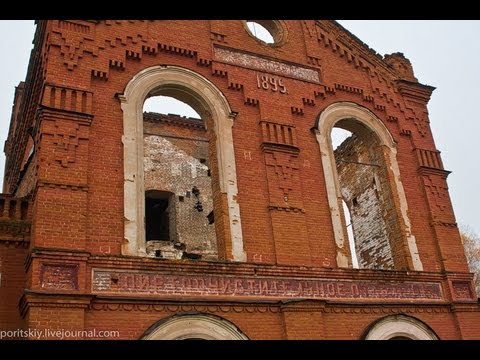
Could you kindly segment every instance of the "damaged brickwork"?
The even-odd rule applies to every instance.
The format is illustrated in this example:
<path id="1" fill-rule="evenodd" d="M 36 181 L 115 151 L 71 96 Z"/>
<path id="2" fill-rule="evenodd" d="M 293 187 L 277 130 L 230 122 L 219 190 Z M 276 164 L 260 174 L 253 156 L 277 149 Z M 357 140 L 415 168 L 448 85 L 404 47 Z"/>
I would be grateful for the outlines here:
<path id="1" fill-rule="evenodd" d="M 144 170 L 145 192 L 158 191 L 170 193 L 166 210 L 169 222 L 168 230 L 168 239 L 147 239 L 147 255 L 171 259 L 192 258 L 217 259 L 217 248 L 214 224 L 211 175 L 209 167 L 208 142 L 207 133 L 202 120 L 182 117 L 170 114 L 166 115 L 151 113 L 146 113 L 144 117 Z M 158 226 L 156 219 L 152 219 L 153 223 L 145 226 Z"/>
<path id="2" fill-rule="evenodd" d="M 350 212 L 352 226 L 356 252 L 360 268 L 383 269 L 394 269 L 395 265 L 390 242 L 399 240 L 396 225 L 397 221 L 387 175 L 387 171 L 381 146 L 376 135 L 365 127 L 356 125 L 356 131 L 352 135 L 340 144 L 334 152 L 342 196 Z"/>
<path id="3" fill-rule="evenodd" d="M 447 175 L 431 133 L 427 105 L 434 88 L 417 81 L 411 63 L 400 53 L 380 56 L 338 24 L 329 20 L 258 20 L 272 35 L 274 44 L 265 43 L 249 30 L 246 20 L 38 20 L 27 78 L 16 89 L 6 149 L 4 192 L 0 197 L 0 328 L 78 331 L 86 340 L 93 329 L 117 332 L 115 339 L 301 339 L 344 340 L 407 337 L 411 339 L 480 339 L 480 309 L 465 257 L 448 192 Z M 143 112 L 144 100 L 157 96 L 172 97 L 191 106 L 202 120 Z M 350 205 L 360 267 L 354 269 L 342 210 L 342 199 Z M 335 126 L 356 134 L 334 153 L 330 134 Z"/>

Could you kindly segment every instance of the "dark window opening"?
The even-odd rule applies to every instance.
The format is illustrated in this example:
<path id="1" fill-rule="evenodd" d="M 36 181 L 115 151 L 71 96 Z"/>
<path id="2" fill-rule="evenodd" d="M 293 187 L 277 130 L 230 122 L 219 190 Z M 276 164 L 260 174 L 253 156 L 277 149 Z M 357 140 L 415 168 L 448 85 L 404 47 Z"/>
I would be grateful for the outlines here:
<path id="1" fill-rule="evenodd" d="M 144 132 L 143 136 L 144 162 L 144 189 L 158 189 L 163 191 L 152 190 L 145 192 L 145 248 L 147 256 L 171 260 L 190 259 L 203 259 L 214 260 L 218 259 L 216 232 L 217 228 L 214 224 L 213 213 L 214 196 L 209 162 L 210 156 L 216 152 L 216 142 L 211 140 L 215 134 L 206 126 L 209 120 L 214 124 L 214 119 L 209 116 L 205 119 L 204 108 L 198 97 L 176 88 L 167 87 L 151 90 L 144 103 Z"/>
<path id="2" fill-rule="evenodd" d="M 171 193 L 160 191 L 150 191 L 145 193 L 145 216 L 146 238 L 147 241 L 154 240 L 170 241 L 170 226 L 169 205 Z"/>

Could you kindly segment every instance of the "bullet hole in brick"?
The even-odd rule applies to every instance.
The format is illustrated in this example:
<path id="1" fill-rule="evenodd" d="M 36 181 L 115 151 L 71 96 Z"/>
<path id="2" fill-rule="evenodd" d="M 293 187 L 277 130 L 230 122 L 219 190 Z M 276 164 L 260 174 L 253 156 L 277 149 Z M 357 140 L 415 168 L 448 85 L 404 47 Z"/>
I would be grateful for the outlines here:
<path id="1" fill-rule="evenodd" d="M 214 223 L 214 214 L 213 210 L 207 215 L 208 221 L 210 225 Z"/>
<path id="2" fill-rule="evenodd" d="M 183 252 L 182 259 L 187 259 L 196 260 L 201 258 L 202 256 L 199 254 L 193 253 Z"/>

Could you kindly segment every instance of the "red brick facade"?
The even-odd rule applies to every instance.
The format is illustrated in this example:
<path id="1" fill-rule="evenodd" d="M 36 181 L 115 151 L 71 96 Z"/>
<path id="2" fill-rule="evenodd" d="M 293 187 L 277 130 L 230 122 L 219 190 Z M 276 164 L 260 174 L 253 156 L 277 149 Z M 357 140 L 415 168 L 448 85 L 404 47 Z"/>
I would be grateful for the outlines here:
<path id="1" fill-rule="evenodd" d="M 410 328 L 437 339 L 480 339 L 480 313 L 448 193 L 447 175 L 430 131 L 427 104 L 434 88 L 417 83 L 410 62 L 399 53 L 381 57 L 334 21 L 262 21 L 272 33 L 276 44 L 267 44 L 251 36 L 244 21 L 79 21 L 38 21 L 27 78 L 17 89 L 6 151 L 4 194 L 0 200 L 0 330 L 48 330 L 47 338 L 57 338 L 53 330 L 73 331 L 73 338 L 95 338 L 99 331 L 118 331 L 118 339 L 207 337 L 224 339 L 228 336 L 186 331 L 177 320 L 185 318 L 209 322 L 247 339 L 358 339 L 401 336 L 423 338 Z M 144 194 L 136 194 L 137 203 L 128 201 L 133 183 L 137 189 L 169 191 L 170 238 L 152 243 L 141 237 L 145 207 Z M 135 122 L 145 97 L 165 94 L 187 102 L 201 115 L 203 121 L 174 117 L 145 115 L 144 126 Z M 368 224 L 353 220 L 363 262 L 360 269 L 353 269 L 344 217 L 336 215 L 342 199 L 350 205 L 375 203 L 376 212 L 363 216 L 370 204 L 353 213 L 358 218 L 376 221 L 379 235 L 368 236 Z M 350 152 L 342 159 L 339 152 L 328 155 L 322 137 L 327 121 L 364 137 L 363 153 L 356 153 L 354 140 L 342 147 Z M 349 166 L 370 166 L 371 171 L 347 170 L 366 183 L 351 185 L 357 193 L 342 194 L 349 189 L 339 164 L 348 160 Z M 142 171 L 128 175 L 129 163 L 137 159 L 124 149 L 138 149 Z M 163 81 L 162 74 L 176 71 L 188 80 Z M 168 189 L 154 186 L 162 174 L 170 174 Z M 197 197 L 192 188 L 208 177 Z M 210 205 L 215 222 L 204 220 Z M 167 164 L 174 157 L 190 162 Z M 204 205 L 203 213 L 194 206 L 196 200 Z M 146 159 L 147 152 L 164 157 Z M 129 117 L 129 108 L 135 108 L 137 116 Z M 150 73 L 157 80 L 147 87 Z M 230 112 L 221 119 L 222 108 Z M 201 230 L 193 233 L 188 224 Z M 164 155 L 176 148 L 171 158 Z"/>

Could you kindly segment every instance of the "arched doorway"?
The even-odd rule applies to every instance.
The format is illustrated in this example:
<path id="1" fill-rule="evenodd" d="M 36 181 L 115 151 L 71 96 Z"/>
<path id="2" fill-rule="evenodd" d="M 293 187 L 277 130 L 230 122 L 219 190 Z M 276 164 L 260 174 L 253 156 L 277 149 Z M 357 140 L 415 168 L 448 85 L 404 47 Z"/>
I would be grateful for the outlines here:
<path id="1" fill-rule="evenodd" d="M 160 321 L 152 326 L 141 339 L 150 340 L 248 340 L 248 338 L 232 323 L 220 317 L 206 314 L 187 314 L 185 315 L 175 315 L 169 318 Z"/>
<path id="2" fill-rule="evenodd" d="M 365 340 L 438 340 L 437 335 L 425 324 L 419 320 L 409 316 L 401 315 L 396 315 L 392 316 L 388 316 L 381 319 L 372 325 L 365 336 Z"/>

